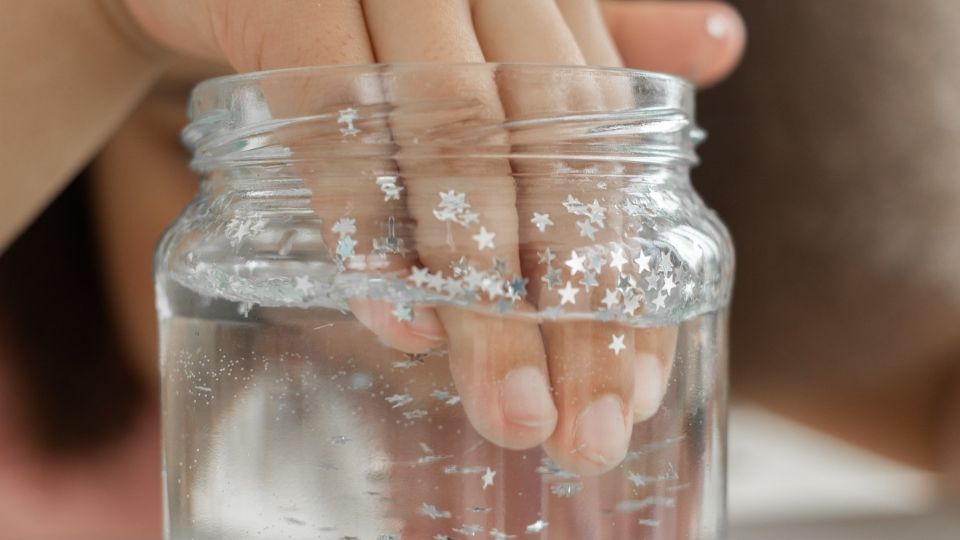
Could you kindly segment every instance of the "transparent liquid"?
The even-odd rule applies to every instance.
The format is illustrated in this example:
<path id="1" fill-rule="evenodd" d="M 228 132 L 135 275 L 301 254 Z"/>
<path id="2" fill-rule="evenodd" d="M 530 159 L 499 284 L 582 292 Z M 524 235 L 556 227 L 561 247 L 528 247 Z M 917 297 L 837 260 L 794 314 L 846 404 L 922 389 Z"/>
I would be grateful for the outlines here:
<path id="1" fill-rule="evenodd" d="M 659 411 L 652 419 L 635 425 L 628 457 L 617 468 L 598 477 L 581 477 L 557 468 L 539 448 L 522 451 L 505 450 L 485 441 L 467 422 L 442 351 L 415 357 L 387 348 L 347 313 L 325 308 L 265 307 L 203 296 L 168 279 L 158 289 L 165 307 L 161 321 L 167 538 L 173 540 L 284 540 L 526 538 L 593 540 L 616 539 L 714 539 L 723 537 L 724 502 L 723 416 L 725 395 L 724 312 L 713 312 L 682 322 L 669 387 Z"/>

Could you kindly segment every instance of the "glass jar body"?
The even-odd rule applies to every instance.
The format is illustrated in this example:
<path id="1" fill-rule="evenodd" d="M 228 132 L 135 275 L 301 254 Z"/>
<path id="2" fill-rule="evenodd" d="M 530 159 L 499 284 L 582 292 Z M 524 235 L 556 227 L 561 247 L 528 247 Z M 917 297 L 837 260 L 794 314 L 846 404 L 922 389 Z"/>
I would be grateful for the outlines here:
<path id="1" fill-rule="evenodd" d="M 505 153 L 499 135 L 454 151 L 401 144 L 398 98 L 384 98 L 391 74 L 378 73 L 379 97 L 338 99 L 315 116 L 327 127 L 271 124 L 291 98 L 262 85 L 250 101 L 250 86 L 271 79 L 269 73 L 216 92 L 238 108 L 212 106 L 222 127 L 232 111 L 244 113 L 229 127 L 231 143 L 246 159 L 216 155 L 225 146 L 203 146 L 223 133 L 211 134 L 201 90 L 194 98 L 194 126 L 207 130 L 192 141 L 205 177 L 199 195 L 160 242 L 156 275 L 160 321 L 167 538 L 172 539 L 390 538 L 713 539 L 724 535 L 725 325 L 733 256 L 724 228 L 690 188 L 685 162 L 596 154 L 597 111 L 561 111 L 594 138 L 580 139 L 561 129 L 564 149 L 533 160 L 522 143 L 526 118 L 497 119 L 510 142 Z M 623 376 L 639 394 L 645 375 L 634 369 L 605 373 L 600 358 L 617 362 L 640 357 L 645 344 L 668 351 L 662 385 L 647 416 L 635 419 L 625 455 L 601 473 L 568 470 L 559 464 L 565 457 L 536 444 L 513 450 L 492 441 L 463 401 L 473 385 L 496 384 L 481 367 L 466 381 L 458 350 L 467 334 L 471 352 L 500 350 L 523 325 L 540 328 L 550 370 L 570 350 L 576 368 L 551 381 L 555 400 L 572 377 L 612 386 Z M 446 325 L 464 312 L 477 327 L 417 354 L 402 351 L 370 318 L 370 308 L 400 324 L 435 308 Z M 662 111 L 620 134 L 650 148 L 650 133 L 664 140 Z M 367 133 L 363 156 L 317 155 L 318 132 L 353 147 Z M 430 118 L 430 132 L 455 141 L 450 126 L 482 132 L 490 118 L 468 121 Z M 523 67 L 487 67 L 498 81 Z M 496 228 L 504 220 L 518 224 L 513 237 Z M 379 117 L 375 105 L 385 101 L 395 106 Z M 548 73 L 542 68 L 526 84 L 533 86 Z M 355 73 L 318 75 L 354 81 Z M 304 118 L 304 111 L 294 108 L 284 118 Z M 611 117 L 622 125 L 626 112 L 614 110 Z M 254 125 L 237 145 L 234 133 Z M 469 362 L 497 361 L 478 353 Z M 651 76 L 616 72 L 627 80 Z M 537 132 L 536 147 L 551 135 Z"/>

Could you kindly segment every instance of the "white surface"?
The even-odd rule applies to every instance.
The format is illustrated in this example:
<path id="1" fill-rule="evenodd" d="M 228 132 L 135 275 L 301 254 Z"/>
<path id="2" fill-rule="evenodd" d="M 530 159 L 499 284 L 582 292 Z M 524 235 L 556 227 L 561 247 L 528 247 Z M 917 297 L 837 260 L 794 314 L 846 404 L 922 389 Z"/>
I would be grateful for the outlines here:
<path id="1" fill-rule="evenodd" d="M 934 479 L 931 475 L 864 451 L 751 405 L 737 404 L 731 410 L 729 448 L 729 503 L 731 522 L 734 526 L 762 523 L 780 523 L 849 518 L 870 515 L 902 516 L 923 514 L 930 511 L 935 503 Z"/>

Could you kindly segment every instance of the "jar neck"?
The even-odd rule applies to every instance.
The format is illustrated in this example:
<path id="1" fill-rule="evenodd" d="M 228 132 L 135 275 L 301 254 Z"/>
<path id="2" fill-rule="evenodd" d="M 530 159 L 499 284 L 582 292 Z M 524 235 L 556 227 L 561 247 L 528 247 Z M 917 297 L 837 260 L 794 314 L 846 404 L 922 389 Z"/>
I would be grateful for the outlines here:
<path id="1" fill-rule="evenodd" d="M 416 64 L 293 69 L 234 76 L 208 81 L 196 87 L 191 100 L 191 123 L 184 132 L 184 141 L 194 152 L 193 167 L 203 174 L 231 170 L 248 177 L 266 169 L 325 175 L 368 173 L 374 169 L 399 169 L 417 174 L 484 174 L 495 161 L 509 161 L 515 174 L 556 174 L 571 171 L 609 171 L 689 168 L 698 162 L 694 149 L 704 134 L 694 123 L 693 86 L 672 76 L 610 68 L 481 64 L 453 65 L 420 65 Z M 496 82 L 504 102 L 494 107 L 459 86 L 438 100 L 436 86 L 464 80 Z"/>

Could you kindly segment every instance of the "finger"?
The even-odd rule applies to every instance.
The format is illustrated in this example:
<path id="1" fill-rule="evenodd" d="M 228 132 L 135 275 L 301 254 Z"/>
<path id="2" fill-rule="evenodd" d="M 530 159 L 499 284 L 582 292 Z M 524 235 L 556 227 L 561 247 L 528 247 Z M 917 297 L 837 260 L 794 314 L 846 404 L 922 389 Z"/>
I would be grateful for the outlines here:
<path id="1" fill-rule="evenodd" d="M 737 64 L 742 53 L 746 37 L 745 27 L 738 13 L 726 3 L 709 1 L 681 2 L 661 1 L 641 2 L 610 0 L 602 3 L 604 16 L 625 64 L 629 67 L 660 71 L 685 77 L 699 86 L 708 86 L 727 76 Z"/>
<path id="2" fill-rule="evenodd" d="M 610 33 L 607 28 L 599 4 L 596 0 L 555 0 L 568 26 L 572 32 L 587 63 L 591 65 L 611 66 L 618 67 L 624 65 Z"/>
<path id="3" fill-rule="evenodd" d="M 390 273 L 408 269 L 415 260 L 414 246 L 391 245 L 389 241 L 403 238 L 403 228 L 408 224 L 401 186 L 396 183 L 396 167 L 385 148 L 381 159 L 368 158 L 362 170 L 376 172 L 361 177 L 354 162 L 339 157 L 320 159 L 316 149 L 328 144 L 346 141 L 363 148 L 389 147 L 390 135 L 384 119 L 366 113 L 362 120 L 344 113 L 364 104 L 376 105 L 383 102 L 379 85 L 329 72 L 317 72 L 262 80 L 259 88 L 266 99 L 272 118 L 292 120 L 272 132 L 272 143 L 287 146 L 295 157 L 294 170 L 312 192 L 311 204 L 319 221 L 323 240 L 342 271 Z M 239 69 L 251 69 L 330 64 L 370 64 L 374 59 L 359 2 L 326 0 L 322 2 L 290 2 L 266 4 L 261 2 L 209 2 L 207 27 L 215 29 L 216 47 Z M 411 353 L 422 352 L 444 343 L 444 333 L 433 311 L 424 307 L 396 306 L 384 301 L 355 298 L 347 301 L 354 315 L 387 345 Z M 304 301 L 310 301 L 319 288 L 310 273 L 297 277 L 297 290 Z M 282 249 L 293 250 L 304 244 L 294 228 L 287 232 Z"/>
<path id="4" fill-rule="evenodd" d="M 676 347 L 677 327 L 662 328 L 644 328 L 634 330 L 634 348 L 624 352 L 634 358 L 634 379 L 633 396 L 630 402 L 636 422 L 647 420 L 654 415 L 659 408 L 668 384 Z M 604 25 L 598 2 L 591 0 L 556 0 L 565 19 L 575 35 L 588 63 L 593 64 L 619 66 L 621 61 L 607 30 Z M 621 81 L 611 80 L 604 83 L 601 92 L 604 99 L 605 110 L 627 109 L 633 105 L 631 89 Z M 618 290 L 614 288 L 604 289 L 605 293 Z M 624 293 L 620 292 L 613 295 L 619 298 Z M 532 230 L 527 229 L 531 234 L 535 234 Z"/>
<path id="5" fill-rule="evenodd" d="M 677 346 L 678 327 L 666 327 L 664 328 L 640 328 L 634 330 L 634 375 L 635 379 L 632 405 L 635 423 L 647 420 L 656 414 L 660 407 L 669 384 Z"/>
<path id="6" fill-rule="evenodd" d="M 125 0 L 130 13 L 148 35 L 161 44 L 173 50 L 195 56 L 202 56 L 228 61 L 237 71 L 251 71 L 323 64 L 360 64 L 369 62 L 369 42 L 365 31 L 357 31 L 363 28 L 363 13 L 358 0 L 288 0 L 281 2 L 265 2 L 258 0 L 171 0 L 135 1 Z"/>
<path id="7" fill-rule="evenodd" d="M 544 323 L 543 331 L 552 386 L 559 415 L 556 429 L 545 445 L 546 452 L 563 467 L 583 474 L 599 474 L 617 465 L 625 456 L 632 427 L 633 358 L 619 350 L 613 352 L 608 346 L 613 335 L 620 334 L 621 339 L 633 341 L 618 324 L 598 322 Z M 475 5 L 474 12 L 476 28 L 488 60 L 502 62 L 584 63 L 584 57 L 558 7 L 553 1 L 510 2 L 506 0 L 488 0 Z M 506 113 L 510 119 L 602 110 L 604 97 L 591 79 L 574 79 L 552 88 L 541 88 L 542 84 L 531 85 L 520 78 L 504 79 L 500 88 Z M 512 164 L 521 188 L 518 199 L 519 214 L 524 216 L 535 211 L 546 211 L 550 204 L 561 206 L 556 196 L 555 179 L 546 177 L 532 165 L 519 159 Z M 543 238 L 527 219 L 520 223 L 520 238 L 526 254 L 530 254 Z M 554 245 L 570 246 L 569 235 L 576 227 L 572 219 L 567 219 L 547 235 Z M 564 303 L 556 290 L 545 290 L 533 284 L 539 293 L 533 296 L 541 310 Z M 590 295 L 584 292 L 575 304 L 584 314 L 593 311 Z M 541 277 L 536 265 L 525 264 L 524 273 L 534 282 Z M 536 33 L 527 22 L 539 16 Z"/>
<path id="8" fill-rule="evenodd" d="M 409 76 L 398 70 L 388 90 L 396 109 L 391 118 L 392 129 L 401 147 L 398 162 L 407 190 L 409 212 L 417 222 L 416 239 L 421 260 L 433 273 L 447 272 L 461 257 L 474 272 L 484 272 L 498 280 L 520 275 L 514 184 L 507 161 L 486 159 L 471 160 L 466 156 L 446 160 L 415 158 L 415 153 L 427 143 L 432 125 L 497 125 L 504 117 L 490 70 L 480 68 L 453 70 L 434 77 L 419 72 Z M 451 370 L 468 416 L 478 432 L 493 442 L 509 448 L 527 448 L 543 442 L 554 429 L 557 414 L 549 392 L 545 356 L 537 323 L 517 322 L 449 307 L 438 307 L 438 314 L 448 337 Z M 392 0 L 366 0 L 363 5 L 377 58 L 381 62 L 439 61 L 452 62 L 484 62 L 484 56 L 473 30 L 468 0 L 409 0 L 400 11 Z M 464 105 L 443 110 L 436 105 L 427 119 L 421 114 L 407 114 L 410 104 L 458 102 Z M 503 145 L 506 137 L 497 132 L 484 140 L 484 144 Z M 523 301 L 517 301 L 511 309 L 530 310 Z M 443 207 L 444 196 L 456 207 Z M 500 260 L 501 269 L 494 269 L 493 260 Z"/>

